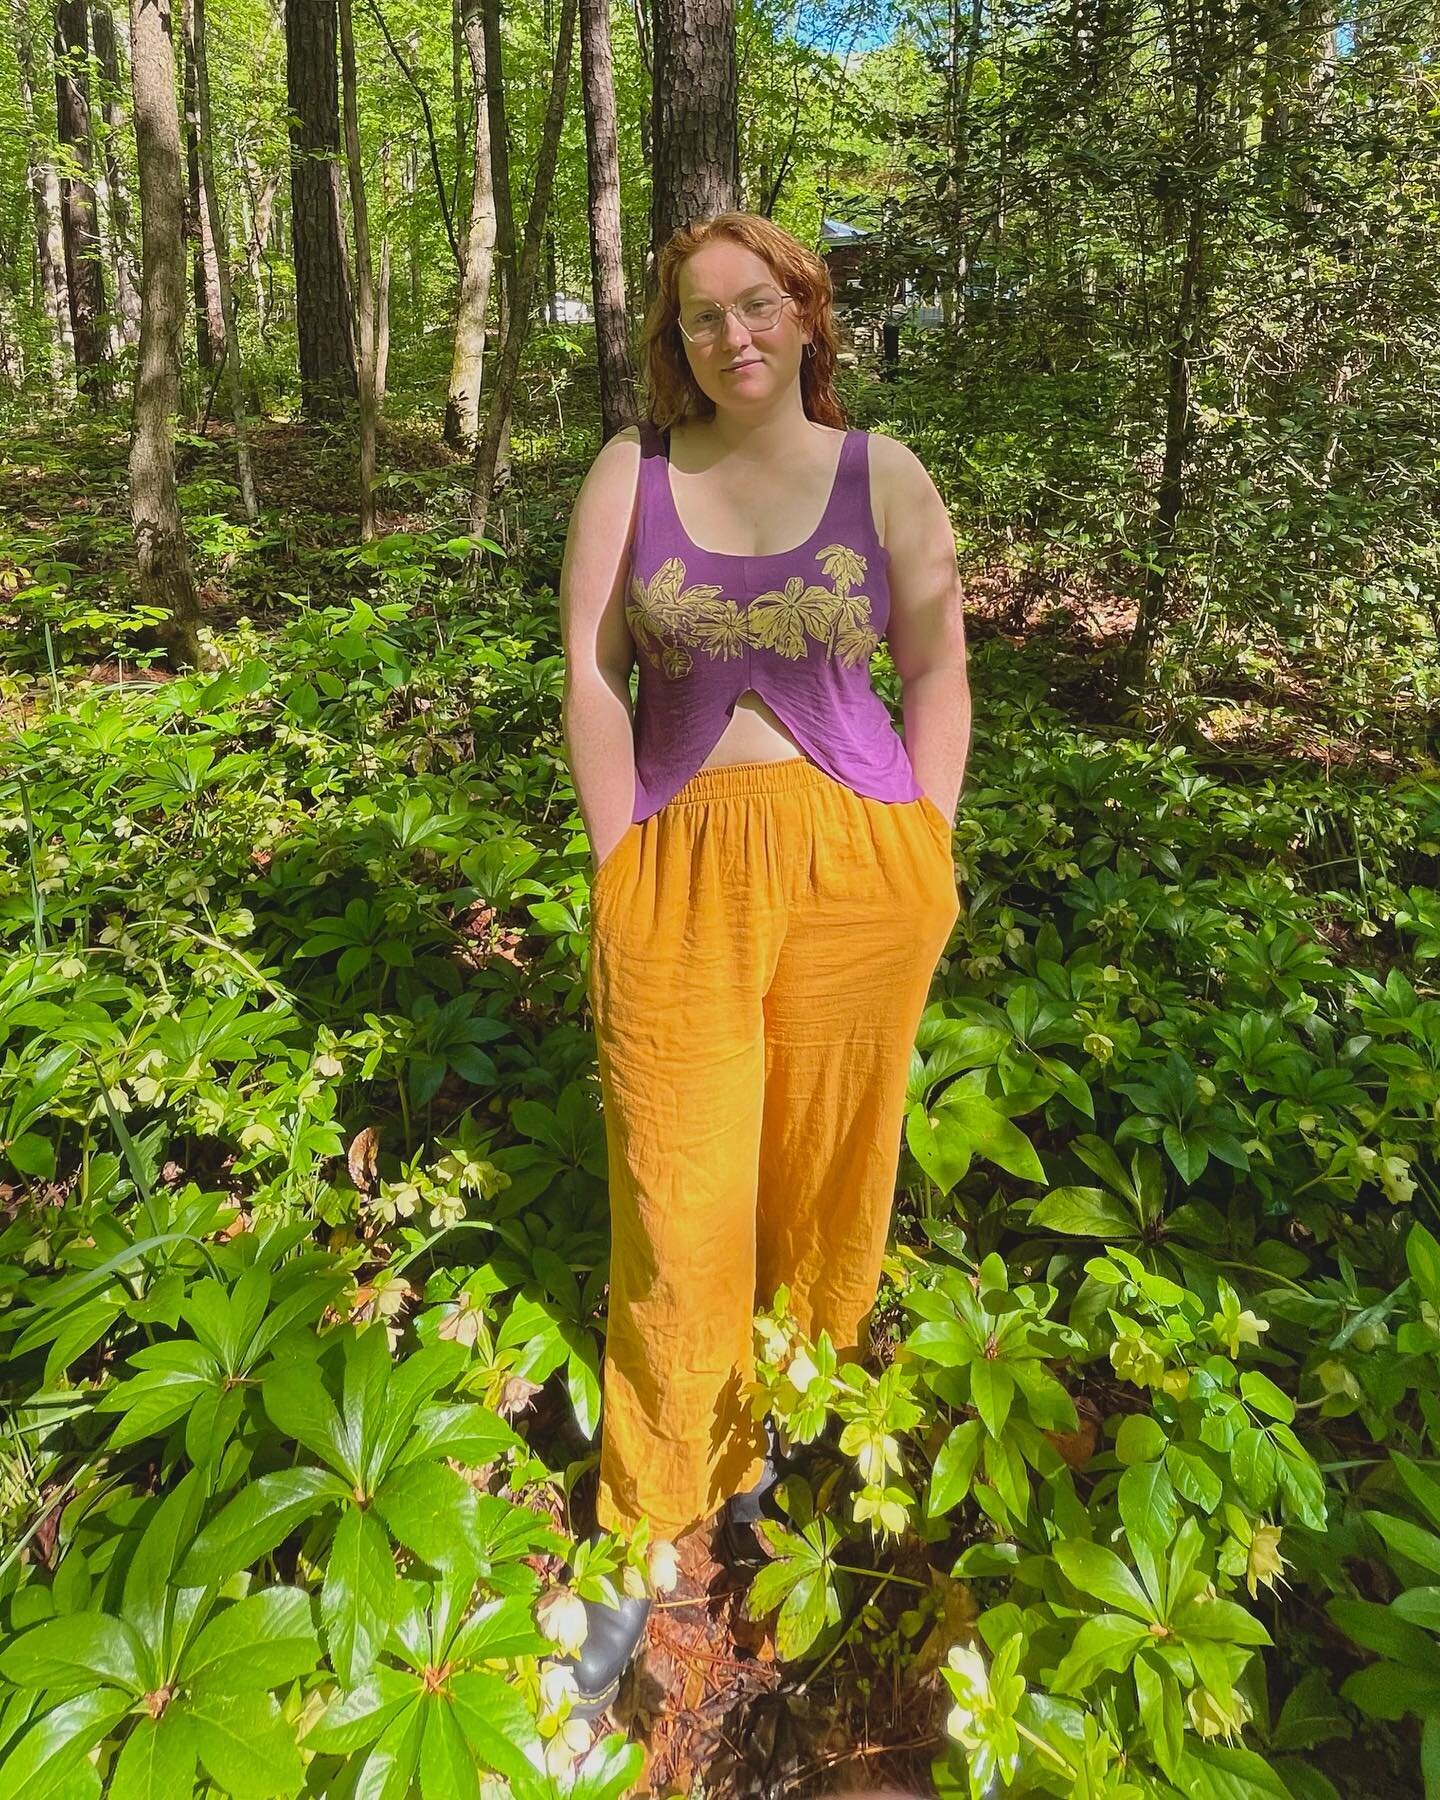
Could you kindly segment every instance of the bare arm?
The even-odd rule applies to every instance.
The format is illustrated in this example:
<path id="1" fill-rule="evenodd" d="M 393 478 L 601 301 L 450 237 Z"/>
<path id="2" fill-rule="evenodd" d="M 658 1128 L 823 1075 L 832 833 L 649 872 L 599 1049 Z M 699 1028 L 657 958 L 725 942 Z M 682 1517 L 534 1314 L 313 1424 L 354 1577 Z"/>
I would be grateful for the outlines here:
<path id="1" fill-rule="evenodd" d="M 917 781 L 948 819 L 952 817 L 962 788 L 971 735 L 971 709 L 963 618 L 963 597 L 956 560 L 953 528 L 946 507 L 923 464 L 905 444 L 876 434 L 871 437 L 875 484 L 883 515 L 881 539 L 889 553 L 890 614 L 885 638 L 902 683 L 903 736 Z"/>
<path id="2" fill-rule="evenodd" d="M 629 676 L 635 647 L 623 612 L 640 460 L 638 429 L 629 426 L 613 435 L 599 451 L 578 492 L 568 531 L 560 578 L 560 614 L 564 675 L 562 725 L 565 750 L 596 869 L 628 829 L 634 806 L 635 766 Z"/>

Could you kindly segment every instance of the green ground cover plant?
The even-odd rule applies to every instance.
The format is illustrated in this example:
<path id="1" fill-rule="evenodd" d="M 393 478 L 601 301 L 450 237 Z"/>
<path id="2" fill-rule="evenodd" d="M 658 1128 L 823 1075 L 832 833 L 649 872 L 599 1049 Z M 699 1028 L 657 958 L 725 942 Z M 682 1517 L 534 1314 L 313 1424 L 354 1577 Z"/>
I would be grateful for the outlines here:
<path id="1" fill-rule="evenodd" d="M 0 1800 L 88 1794 L 620 1796 L 641 1778 L 640 1745 L 577 1725 L 554 1667 L 580 1595 L 662 1590 L 674 1570 L 648 1536 L 582 1545 L 570 1504 L 598 1452 L 607 1252 L 604 1133 L 585 1005 L 587 850 L 560 750 L 553 591 L 508 570 L 476 602 L 461 572 L 469 541 L 416 530 L 354 550 L 307 546 L 277 583 L 276 526 L 238 534 L 217 517 L 198 554 L 254 573 L 267 610 L 216 625 L 216 669 L 165 681 L 77 679 L 138 624 L 23 544 L 34 632 L 4 680 L 14 724 L 0 781 L 0 1394 Z M 1188 748 L 1069 721 L 1046 700 L 1042 678 L 1000 637 L 973 647 L 977 735 L 954 845 L 965 904 L 913 1054 L 900 1201 L 869 1364 L 799 1334 L 781 1293 L 757 1317 L 755 1406 L 812 1453 L 809 1473 L 788 1475 L 748 1604 L 798 1678 L 910 1683 L 937 1705 L 936 1792 L 1233 1799 L 1440 1792 L 1440 1011 L 1429 975 L 1440 944 L 1440 778 L 1278 762 L 1262 779 L 1211 772 Z"/>

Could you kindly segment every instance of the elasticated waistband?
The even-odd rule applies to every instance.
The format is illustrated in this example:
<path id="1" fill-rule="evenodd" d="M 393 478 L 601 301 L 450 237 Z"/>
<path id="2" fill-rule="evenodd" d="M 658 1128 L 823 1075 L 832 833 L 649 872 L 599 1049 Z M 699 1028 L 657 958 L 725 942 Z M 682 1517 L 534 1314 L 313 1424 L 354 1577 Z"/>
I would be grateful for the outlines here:
<path id="1" fill-rule="evenodd" d="M 772 760 L 741 762 L 701 769 L 682 786 L 667 804 L 671 806 L 705 802 L 713 799 L 790 792 L 831 782 L 834 778 L 803 755 Z"/>

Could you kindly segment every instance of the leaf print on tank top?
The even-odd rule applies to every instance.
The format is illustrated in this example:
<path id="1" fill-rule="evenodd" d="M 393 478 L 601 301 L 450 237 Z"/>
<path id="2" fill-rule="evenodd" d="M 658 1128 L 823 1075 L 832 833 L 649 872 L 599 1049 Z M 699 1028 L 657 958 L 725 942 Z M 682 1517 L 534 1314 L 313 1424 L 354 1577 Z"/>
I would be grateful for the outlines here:
<path id="1" fill-rule="evenodd" d="M 853 591 L 864 578 L 868 565 L 865 557 L 847 545 L 832 544 L 815 555 L 832 587 L 826 588 L 797 575 L 788 578 L 783 589 L 758 594 L 743 608 L 714 584 L 686 584 L 685 562 L 677 555 L 665 560 L 647 586 L 634 576 L 625 613 L 638 648 L 670 680 L 684 679 L 693 669 L 692 651 L 723 660 L 743 655 L 746 647 L 765 649 L 792 660 L 804 659 L 814 648 L 852 668 L 867 662 L 882 640 L 871 624 L 871 602 L 867 596 Z"/>

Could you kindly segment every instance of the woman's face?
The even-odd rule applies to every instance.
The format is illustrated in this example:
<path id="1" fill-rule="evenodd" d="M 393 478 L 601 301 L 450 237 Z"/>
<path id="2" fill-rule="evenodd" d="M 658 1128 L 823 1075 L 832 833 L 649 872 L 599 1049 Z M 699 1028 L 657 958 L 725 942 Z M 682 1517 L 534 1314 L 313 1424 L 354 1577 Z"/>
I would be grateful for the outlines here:
<path id="1" fill-rule="evenodd" d="M 744 321 L 745 302 L 784 293 L 784 286 L 763 258 L 735 241 L 719 237 L 703 245 L 681 264 L 677 279 L 679 318 L 684 329 L 691 332 L 702 315 L 728 305 L 718 337 L 706 344 L 681 336 L 696 385 L 718 407 L 744 412 L 763 409 L 797 381 L 807 336 L 794 298 L 782 301 L 777 322 L 769 329 L 754 329 Z"/>

